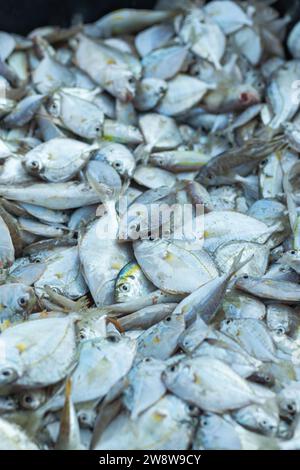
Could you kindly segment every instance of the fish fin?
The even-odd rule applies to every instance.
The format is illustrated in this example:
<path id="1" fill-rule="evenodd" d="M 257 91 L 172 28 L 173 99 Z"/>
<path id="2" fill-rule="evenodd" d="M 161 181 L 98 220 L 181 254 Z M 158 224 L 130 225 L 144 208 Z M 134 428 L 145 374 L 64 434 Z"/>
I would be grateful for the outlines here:
<path id="1" fill-rule="evenodd" d="M 227 275 L 228 277 L 229 278 L 230 278 L 240 269 L 245 265 L 252 259 L 254 255 L 252 255 L 247 258 L 243 261 L 241 261 L 242 256 L 244 252 L 244 247 L 234 258 L 230 269 Z"/>
<path id="2" fill-rule="evenodd" d="M 44 289 L 48 296 L 51 302 L 53 302 L 64 308 L 64 309 L 68 311 L 72 311 L 76 312 L 82 310 L 87 309 L 89 305 L 89 301 L 87 297 L 86 296 L 82 297 L 76 301 L 74 301 L 56 292 L 49 286 L 45 285 Z"/>

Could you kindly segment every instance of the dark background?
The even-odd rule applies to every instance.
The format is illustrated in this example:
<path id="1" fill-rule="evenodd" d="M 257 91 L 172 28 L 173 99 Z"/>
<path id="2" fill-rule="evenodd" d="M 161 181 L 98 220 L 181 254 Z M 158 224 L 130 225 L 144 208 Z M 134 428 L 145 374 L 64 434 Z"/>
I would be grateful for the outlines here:
<path id="1" fill-rule="evenodd" d="M 98 19 L 103 15 L 112 10 L 125 7 L 142 8 L 150 8 L 155 4 L 155 0 L 107 0 L 109 1 L 101 0 L 0 0 L 0 30 L 25 34 L 38 26 L 55 25 L 68 26 L 74 14 L 81 14 L 85 22 L 92 22 Z M 300 0 L 281 0 L 276 2 L 280 11 L 283 12 L 292 9 L 295 19 L 300 17 Z"/>

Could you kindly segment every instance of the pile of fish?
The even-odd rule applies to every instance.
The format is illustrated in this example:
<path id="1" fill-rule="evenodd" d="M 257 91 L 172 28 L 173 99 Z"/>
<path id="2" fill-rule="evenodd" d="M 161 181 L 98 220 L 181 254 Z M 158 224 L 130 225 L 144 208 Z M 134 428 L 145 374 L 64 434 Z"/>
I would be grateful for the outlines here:
<path id="1" fill-rule="evenodd" d="M 69 28 L 47 26 L 34 30 L 26 37 L 0 31 L 0 448 L 5 449 L 194 449 L 300 449 L 300 159 L 300 22 L 295 24 L 291 13 L 281 17 L 271 1 L 159 1 L 154 10 L 120 10 L 108 14 L 92 24 L 75 23 Z M 202 230 L 195 233 L 184 226 L 180 238 L 173 218 L 163 210 L 149 227 L 149 210 L 173 205 L 192 207 L 192 226 L 201 219 Z"/>

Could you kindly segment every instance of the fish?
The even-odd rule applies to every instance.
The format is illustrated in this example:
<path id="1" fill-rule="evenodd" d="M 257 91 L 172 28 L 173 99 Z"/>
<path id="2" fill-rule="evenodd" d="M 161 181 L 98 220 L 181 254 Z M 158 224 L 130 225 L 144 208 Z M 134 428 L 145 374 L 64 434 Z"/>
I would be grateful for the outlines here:
<path id="1" fill-rule="evenodd" d="M 115 298 L 116 302 L 124 302 L 132 300 L 137 297 L 142 296 L 154 291 L 155 287 L 146 277 L 140 267 L 138 263 L 134 262 L 130 262 L 123 267 L 120 271 L 116 280 L 115 289 Z"/>
<path id="2" fill-rule="evenodd" d="M 95 443 L 93 449 L 98 450 L 107 449 L 112 450 L 118 448 L 129 450 L 141 450 L 145 448 L 152 450 L 170 450 L 174 448 L 181 450 L 186 450 L 190 444 L 195 426 L 195 422 L 187 405 L 183 401 L 172 395 L 168 394 L 161 398 L 158 402 L 145 411 L 135 420 L 131 420 L 127 413 L 123 412 L 118 415 L 108 426 L 104 431 L 99 440 Z M 114 439 L 116 428 L 118 431 L 118 442 Z"/>
<path id="3" fill-rule="evenodd" d="M 19 185 L 0 185 L 0 195 L 12 201 L 17 201 L 40 206 L 48 209 L 59 210 L 65 210 L 100 203 L 101 199 L 98 193 L 93 190 L 87 183 L 81 183 L 77 181 L 68 181 L 70 182 L 58 183 L 39 183 Z"/>
<path id="4" fill-rule="evenodd" d="M 25 155 L 24 160 L 24 166 L 29 173 L 39 177 L 47 181 L 55 183 L 67 181 L 73 177 L 87 162 L 90 156 L 90 147 L 88 145 L 73 139 L 67 139 L 55 138 L 34 148 Z"/>
<path id="5" fill-rule="evenodd" d="M 250 385 L 227 365 L 223 361 L 205 356 L 199 357 L 187 358 L 175 365 L 170 365 L 163 374 L 163 380 L 169 390 L 182 399 L 197 406 L 206 411 L 221 413 L 227 410 L 231 410 L 254 403 L 263 403 L 262 398 L 255 394 Z"/>
<path id="6" fill-rule="evenodd" d="M 113 203 L 107 205 L 107 212 L 101 217 L 90 224 L 80 238 L 79 243 L 79 256 L 83 271 L 83 275 L 88 285 L 94 300 L 97 306 L 110 305 L 114 300 L 114 287 L 116 279 L 120 270 L 131 261 L 130 248 L 123 244 L 118 243 L 117 238 L 118 225 L 117 214 Z"/>
<path id="7" fill-rule="evenodd" d="M 126 377 L 126 388 L 125 388 L 123 400 L 126 407 L 131 412 L 131 418 L 134 420 L 144 411 L 159 400 L 166 393 L 166 388 L 161 378 L 162 373 L 166 366 L 164 362 L 150 357 L 146 357 L 135 365 L 130 371 Z"/>
<path id="8" fill-rule="evenodd" d="M 236 341 L 251 355 L 262 361 L 269 362 L 269 361 L 280 362 L 276 356 L 276 350 L 272 338 L 267 329 L 264 323 L 259 320 L 250 318 L 244 319 L 227 319 L 222 321 L 221 324 L 220 331 L 232 337 Z M 251 334 L 250 334 L 246 331 L 251 331 Z"/>
<path id="9" fill-rule="evenodd" d="M 160 11 L 133 9 L 126 9 L 124 8 L 107 14 L 94 23 L 94 29 L 99 37 L 109 37 L 112 35 L 116 35 L 136 32 L 157 23 L 160 23 L 172 17 L 174 12 L 170 11 Z"/>
<path id="10" fill-rule="evenodd" d="M 72 95 L 66 92 L 61 92 L 60 94 L 59 110 L 54 116 L 60 118 L 62 125 L 75 134 L 85 139 L 92 140 L 101 138 L 103 130 L 104 120 L 104 113 L 96 104 L 85 99 L 83 99 L 78 96 Z M 53 102 L 52 108 L 53 110 L 54 103 Z"/>
<path id="11" fill-rule="evenodd" d="M 137 344 L 137 354 L 140 358 L 149 357 L 164 360 L 169 358 L 177 348 L 180 335 L 181 335 L 185 328 L 185 324 L 184 315 L 173 312 L 169 316 L 147 329 L 138 337 Z"/>
<path id="12" fill-rule="evenodd" d="M 298 302 L 299 296 L 298 284 L 294 282 L 284 281 L 280 281 L 274 280 L 270 278 L 254 278 L 249 276 L 246 274 L 237 280 L 236 285 L 237 288 L 261 298 L 270 299 L 283 302 L 292 303 Z"/>
<path id="13" fill-rule="evenodd" d="M 17 385 L 18 387 L 29 388 L 54 384 L 65 378 L 72 369 L 76 363 L 76 343 L 74 323 L 74 318 L 44 318 L 14 325 L 4 331 L 1 336 L 2 343 L 6 349 L 6 353 L 5 357 L 1 357 L 0 364 L 0 385 Z"/>
<path id="14" fill-rule="evenodd" d="M 25 318 L 31 313 L 34 308 L 36 301 L 36 296 L 34 290 L 30 287 L 24 284 L 20 283 L 9 283 L 0 285 L 0 321 L 1 323 L 7 320 L 12 322 L 14 318 Z"/>
<path id="15" fill-rule="evenodd" d="M 158 288 L 166 292 L 177 294 L 189 293 L 217 277 L 218 272 L 213 261 L 207 253 L 203 250 L 196 253 L 196 251 L 190 251 L 171 241 L 160 239 L 155 240 L 138 240 L 134 242 L 134 254 L 141 268 L 149 280 Z M 152 260 L 153 254 L 157 260 L 157 266 L 153 265 Z"/>

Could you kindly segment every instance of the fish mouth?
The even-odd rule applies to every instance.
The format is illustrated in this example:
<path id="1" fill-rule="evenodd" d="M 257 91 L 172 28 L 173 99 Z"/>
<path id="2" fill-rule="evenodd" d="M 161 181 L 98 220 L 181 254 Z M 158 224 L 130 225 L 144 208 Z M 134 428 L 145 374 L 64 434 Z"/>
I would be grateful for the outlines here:
<path id="1" fill-rule="evenodd" d="M 239 101 L 241 106 L 244 107 L 248 107 L 248 106 L 260 103 L 260 99 L 258 95 L 252 92 L 243 92 L 240 94 Z"/>

